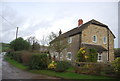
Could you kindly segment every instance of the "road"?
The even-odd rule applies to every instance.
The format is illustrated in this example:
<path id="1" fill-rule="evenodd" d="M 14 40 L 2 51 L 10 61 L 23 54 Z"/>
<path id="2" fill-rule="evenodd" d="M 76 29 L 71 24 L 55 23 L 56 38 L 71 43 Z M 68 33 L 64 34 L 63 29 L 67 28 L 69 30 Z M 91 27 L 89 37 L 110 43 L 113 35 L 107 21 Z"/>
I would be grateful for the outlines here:
<path id="1" fill-rule="evenodd" d="M 2 79 L 58 79 L 60 78 L 52 77 L 48 76 L 39 74 L 35 74 L 25 71 L 19 69 L 15 67 L 14 67 L 8 63 L 4 60 L 2 62 Z"/>

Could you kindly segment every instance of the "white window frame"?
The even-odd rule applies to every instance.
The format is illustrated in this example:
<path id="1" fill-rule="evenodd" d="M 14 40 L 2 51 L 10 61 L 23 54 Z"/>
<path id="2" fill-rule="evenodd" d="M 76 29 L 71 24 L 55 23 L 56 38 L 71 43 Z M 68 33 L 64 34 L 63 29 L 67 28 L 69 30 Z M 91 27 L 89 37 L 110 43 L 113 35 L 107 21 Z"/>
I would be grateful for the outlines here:
<path id="1" fill-rule="evenodd" d="M 97 36 L 95 35 L 92 36 L 92 41 L 94 42 L 96 43 L 97 41 Z M 94 36 L 96 38 L 95 42 L 94 40 Z"/>
<path id="2" fill-rule="evenodd" d="M 107 43 L 107 37 L 103 37 L 103 44 L 106 44 Z M 104 40 L 105 38 L 106 40 Z"/>
<path id="3" fill-rule="evenodd" d="M 98 53 L 98 57 L 97 61 L 100 62 L 102 62 L 102 55 L 101 53 Z M 100 58 L 101 56 L 101 59 L 98 58 Z"/>
<path id="4" fill-rule="evenodd" d="M 67 52 L 67 60 L 71 60 L 72 58 L 72 53 L 71 52 Z M 68 54 L 71 54 L 71 58 L 68 58 Z"/>
<path id="5" fill-rule="evenodd" d="M 55 57 L 58 58 L 58 52 L 55 52 Z"/>
<path id="6" fill-rule="evenodd" d="M 69 37 L 68 39 L 68 43 L 72 43 L 72 37 Z"/>

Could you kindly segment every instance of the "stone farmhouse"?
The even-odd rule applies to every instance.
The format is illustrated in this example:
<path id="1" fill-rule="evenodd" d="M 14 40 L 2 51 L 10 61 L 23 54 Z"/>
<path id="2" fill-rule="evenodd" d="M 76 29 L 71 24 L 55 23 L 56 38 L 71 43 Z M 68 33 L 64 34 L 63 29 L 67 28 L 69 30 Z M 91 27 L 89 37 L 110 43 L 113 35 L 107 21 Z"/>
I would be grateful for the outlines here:
<path id="1" fill-rule="evenodd" d="M 78 51 L 81 47 L 92 48 L 96 49 L 98 53 L 98 60 L 96 61 L 101 62 L 110 62 L 114 60 L 114 42 L 115 36 L 109 28 L 108 26 L 100 22 L 93 19 L 83 24 L 83 20 L 81 19 L 79 19 L 78 22 L 78 26 L 73 29 L 62 34 L 61 31 L 59 32 L 60 34 L 58 38 L 62 39 L 60 40 L 65 40 L 70 44 L 69 47 L 65 48 L 62 52 L 60 56 L 60 60 L 65 60 L 75 62 L 76 58 L 77 58 L 76 56 Z M 58 54 L 55 50 L 54 52 L 52 49 L 50 51 L 51 57 L 55 57 L 56 59 L 58 58 Z M 51 46 L 54 42 L 54 39 L 51 43 Z"/>

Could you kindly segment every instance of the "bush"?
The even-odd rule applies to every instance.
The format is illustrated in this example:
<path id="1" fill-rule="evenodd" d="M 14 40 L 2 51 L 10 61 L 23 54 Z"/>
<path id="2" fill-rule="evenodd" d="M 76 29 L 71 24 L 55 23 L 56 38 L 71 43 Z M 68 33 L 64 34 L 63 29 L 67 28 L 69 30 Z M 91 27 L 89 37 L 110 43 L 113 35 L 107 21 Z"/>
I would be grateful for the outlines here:
<path id="1" fill-rule="evenodd" d="M 56 65 L 55 71 L 59 72 L 63 72 L 67 70 L 70 66 L 70 64 L 68 62 L 60 61 L 58 62 L 57 63 L 57 67 Z"/>
<path id="2" fill-rule="evenodd" d="M 32 55 L 33 54 L 27 51 L 22 51 L 21 60 L 22 58 L 22 63 L 25 65 L 29 65 L 30 59 Z"/>
<path id="3" fill-rule="evenodd" d="M 120 57 L 119 57 L 115 59 L 112 64 L 117 75 L 120 76 Z"/>
<path id="4" fill-rule="evenodd" d="M 52 63 L 51 62 L 48 66 L 48 69 L 52 69 L 52 70 L 56 68 L 57 62 L 56 64 L 53 60 Z"/>
<path id="5" fill-rule="evenodd" d="M 108 75 L 112 74 L 113 76 L 114 72 L 115 74 L 114 69 L 111 64 L 104 64 L 102 67 L 103 74 L 104 72 L 106 76 L 106 73 Z"/>
<path id="6" fill-rule="evenodd" d="M 77 65 L 75 68 L 75 72 L 78 73 L 92 74 L 97 74 L 95 75 L 100 74 L 101 74 L 102 68 L 101 64 L 95 63 L 81 63 L 79 67 Z M 81 67 L 81 65 L 82 65 L 82 66 Z"/>
<path id="7" fill-rule="evenodd" d="M 22 51 L 15 51 L 15 53 L 14 51 L 12 55 L 14 56 L 12 58 L 17 61 L 21 63 L 22 63 L 22 57 L 21 59 L 22 53 Z"/>
<path id="8" fill-rule="evenodd" d="M 15 60 L 21 63 L 22 63 L 21 55 L 21 51 L 10 51 L 6 53 L 6 56 L 10 57 L 10 58 Z"/>
<path id="9" fill-rule="evenodd" d="M 77 61 L 80 62 L 97 62 L 97 53 L 96 49 L 92 48 L 88 49 L 86 48 L 80 48 L 80 49 L 77 54 Z"/>
<path id="10" fill-rule="evenodd" d="M 46 69 L 48 65 L 48 61 L 47 54 L 33 54 L 30 60 L 29 67 L 29 69 L 38 69 L 36 70 Z"/>

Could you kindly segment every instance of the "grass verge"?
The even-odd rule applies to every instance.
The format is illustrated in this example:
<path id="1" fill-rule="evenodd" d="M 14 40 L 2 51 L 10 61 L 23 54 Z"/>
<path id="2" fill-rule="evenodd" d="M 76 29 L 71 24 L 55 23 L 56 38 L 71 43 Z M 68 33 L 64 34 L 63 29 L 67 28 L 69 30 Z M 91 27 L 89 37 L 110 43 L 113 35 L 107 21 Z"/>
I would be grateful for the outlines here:
<path id="1" fill-rule="evenodd" d="M 66 79 L 113 79 L 109 77 L 99 76 L 92 75 L 78 74 L 73 72 L 69 72 L 70 69 L 70 71 L 74 70 L 71 68 L 67 70 L 69 71 L 65 72 L 57 72 L 49 70 L 28 70 L 28 67 L 23 65 L 24 64 L 18 63 L 18 62 L 14 60 L 9 58 L 10 57 L 5 57 L 5 60 L 9 63 L 18 68 L 23 70 L 27 70 L 32 73 L 39 74 L 47 75 L 51 76 L 58 77 Z"/>
<path id="2" fill-rule="evenodd" d="M 27 70 L 28 68 L 29 67 L 25 66 L 22 64 L 14 60 L 9 58 L 10 57 L 5 56 L 5 58 L 4 58 L 7 62 L 16 67 L 23 70 Z"/>

